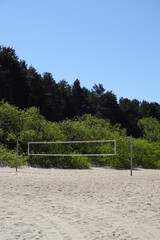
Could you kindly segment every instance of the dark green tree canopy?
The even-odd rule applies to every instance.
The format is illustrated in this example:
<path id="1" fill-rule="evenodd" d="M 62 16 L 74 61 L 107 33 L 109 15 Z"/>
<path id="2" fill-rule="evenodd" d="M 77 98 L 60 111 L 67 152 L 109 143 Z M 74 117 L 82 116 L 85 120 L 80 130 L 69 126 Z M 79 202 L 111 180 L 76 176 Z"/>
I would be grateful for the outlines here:
<path id="1" fill-rule="evenodd" d="M 126 128 L 128 134 L 132 134 L 137 137 L 141 136 L 142 132 L 139 125 L 136 125 L 140 119 L 152 117 L 160 121 L 160 105 L 154 101 L 150 103 L 145 100 L 141 102 L 135 99 L 131 100 L 123 97 L 118 101 L 116 95 L 111 91 L 106 91 L 101 83 L 95 84 L 91 90 L 81 86 L 79 78 L 75 80 L 71 86 L 66 80 L 62 80 L 57 83 L 51 73 L 46 72 L 42 75 L 38 73 L 36 69 L 32 66 L 28 67 L 25 61 L 18 58 L 14 49 L 9 47 L 0 46 L 0 99 L 10 103 L 22 109 L 29 108 L 33 106 L 38 107 L 41 114 L 49 120 L 58 122 L 67 119 L 71 119 L 77 116 L 81 116 L 85 114 L 90 114 L 100 118 L 109 119 L 112 125 L 118 123 L 124 128 Z"/>

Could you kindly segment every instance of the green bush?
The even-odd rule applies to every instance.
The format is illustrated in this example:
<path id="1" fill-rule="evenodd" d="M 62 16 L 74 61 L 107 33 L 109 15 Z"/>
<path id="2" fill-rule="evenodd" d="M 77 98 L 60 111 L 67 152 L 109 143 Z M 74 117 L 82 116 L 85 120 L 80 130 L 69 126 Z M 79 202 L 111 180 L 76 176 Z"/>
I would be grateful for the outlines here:
<path id="1" fill-rule="evenodd" d="M 159 168 L 158 160 L 160 160 L 160 153 L 159 148 L 160 150 L 160 145 L 155 143 L 149 143 L 148 140 L 140 139 L 134 139 L 133 144 L 133 164 L 135 167 L 150 168 Z"/>
<path id="2" fill-rule="evenodd" d="M 5 146 L 1 145 L 0 146 L 0 166 L 6 166 L 15 167 L 16 165 L 16 151 L 14 150 L 8 150 Z M 21 166 L 26 165 L 27 161 L 27 157 L 23 154 L 22 154 L 18 156 L 18 166 Z"/>
<path id="3" fill-rule="evenodd" d="M 27 164 L 31 166 L 67 168 L 88 168 L 92 166 L 108 166 L 114 168 L 123 169 L 130 168 L 130 137 L 126 137 L 126 130 L 117 125 L 112 126 L 109 121 L 91 116 L 92 115 L 87 115 L 71 120 L 66 120 L 62 122 L 49 122 L 41 115 L 39 109 L 32 107 L 30 109 L 22 110 L 2 101 L 0 104 L 0 165 L 15 166 L 16 160 L 16 138 L 19 137 L 19 165 Z M 114 156 L 103 156 L 91 157 L 81 156 L 77 157 L 73 156 L 49 157 L 27 156 L 28 141 L 55 141 L 75 141 L 108 140 L 117 139 L 117 154 Z M 133 139 L 133 167 L 154 168 L 160 168 L 160 143 L 158 134 L 160 125 L 157 120 L 150 118 L 139 121 L 139 126 L 144 129 L 144 139 Z M 76 153 L 80 154 L 95 153 L 114 153 L 113 145 L 105 143 L 96 143 L 82 143 L 78 144 L 74 143 L 62 144 L 31 145 L 31 153 L 51 153 L 72 154 Z"/>
<path id="4" fill-rule="evenodd" d="M 3 101 L 1 102 L 0 103 L 0 143 L 3 144 L 8 145 L 6 146 L 10 149 L 13 149 L 15 145 L 16 139 L 15 141 L 17 135 L 18 136 L 20 132 L 21 128 L 20 117 L 20 112 L 17 107 L 15 107 L 9 104 L 10 103 L 4 103 Z"/>
<path id="5" fill-rule="evenodd" d="M 77 157 L 79 156 L 75 157 L 77 156 L 71 158 L 70 166 L 69 166 L 70 168 L 81 169 L 87 169 L 91 167 L 91 163 L 89 161 L 87 157 L 83 156 Z"/>

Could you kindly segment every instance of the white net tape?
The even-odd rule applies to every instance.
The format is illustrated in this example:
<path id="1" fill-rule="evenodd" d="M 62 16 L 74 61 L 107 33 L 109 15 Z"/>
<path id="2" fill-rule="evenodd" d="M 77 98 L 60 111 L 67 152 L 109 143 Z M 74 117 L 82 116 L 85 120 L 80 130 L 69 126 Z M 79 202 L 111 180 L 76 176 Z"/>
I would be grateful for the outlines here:
<path id="1" fill-rule="evenodd" d="M 111 156 L 116 155 L 116 140 L 94 140 L 90 141 L 61 141 L 43 142 L 28 142 L 28 155 L 31 156 L 55 156 L 59 157 L 64 156 Z M 74 153 L 64 153 L 66 154 L 60 153 L 31 153 L 30 150 L 31 145 L 35 145 L 58 144 L 82 144 L 89 143 L 109 143 L 113 144 L 114 150 L 114 152 L 112 153 L 80 153 L 82 154 Z"/>

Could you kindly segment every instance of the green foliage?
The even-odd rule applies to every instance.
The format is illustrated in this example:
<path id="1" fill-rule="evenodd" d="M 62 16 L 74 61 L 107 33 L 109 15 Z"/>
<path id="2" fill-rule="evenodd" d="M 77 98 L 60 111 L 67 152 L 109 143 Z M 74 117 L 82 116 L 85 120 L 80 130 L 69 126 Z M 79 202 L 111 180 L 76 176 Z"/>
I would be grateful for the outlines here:
<path id="1" fill-rule="evenodd" d="M 0 46 L 0 129 L 1 163 L 12 166 L 15 162 L 15 158 L 16 138 L 19 137 L 19 149 L 20 157 L 19 161 L 23 164 L 26 162 L 31 165 L 47 167 L 80 168 L 87 168 L 91 165 L 102 166 L 108 166 L 116 168 L 130 168 L 130 139 L 125 137 L 128 133 L 138 138 L 133 140 L 133 161 L 134 167 L 156 168 L 160 168 L 160 105 L 156 102 L 151 103 L 144 101 L 140 102 L 136 99 L 130 100 L 126 98 L 121 98 L 118 104 L 116 95 L 112 91 L 106 92 L 102 84 L 94 85 L 91 91 L 81 86 L 80 82 L 77 78 L 71 86 L 64 80 L 57 83 L 50 73 L 44 73 L 42 77 L 33 66 L 28 67 L 25 61 L 19 60 L 13 48 Z M 27 141 L 74 141 L 99 140 L 101 139 L 117 139 L 117 155 L 109 157 L 47 157 L 43 158 L 27 156 Z M 113 153 L 113 147 L 109 144 L 103 144 L 83 143 L 81 144 L 61 144 L 32 147 L 32 152 L 49 153 Z M 141 137 L 144 139 L 137 139 Z"/>
<path id="2" fill-rule="evenodd" d="M 100 118 L 95 117 L 89 114 L 84 115 L 81 117 L 77 117 L 72 120 L 68 119 L 62 122 L 49 122 L 41 115 L 39 109 L 32 107 L 25 110 L 21 110 L 7 103 L 1 102 L 0 107 L 0 165 L 15 166 L 16 160 L 16 138 L 19 137 L 19 165 L 23 165 L 26 164 L 32 166 L 67 168 L 76 168 L 80 169 L 84 168 L 88 168 L 92 166 L 107 166 L 120 169 L 130 169 L 130 137 L 126 137 L 126 130 L 121 128 L 119 124 L 113 126 L 110 122 Z M 143 128 L 144 134 L 144 139 L 133 139 L 133 167 L 154 168 L 160 168 L 160 152 L 159 129 L 160 124 L 157 119 L 150 118 L 139 121 L 139 127 Z M 57 144 L 33 145 L 29 146 L 32 153 L 77 154 L 89 154 L 114 153 L 114 147 L 112 143 L 96 143 L 92 142 L 84 143 L 71 143 L 70 141 L 83 141 L 106 140 L 110 140 L 116 139 L 117 153 L 115 156 L 99 156 L 95 157 L 87 156 L 58 156 L 47 157 L 29 156 L 27 154 L 28 147 L 27 143 L 34 141 L 38 142 L 49 141 L 60 142 Z M 61 141 L 69 141 L 68 144 L 61 143 Z"/>
<path id="3" fill-rule="evenodd" d="M 58 123 L 46 121 L 46 119 L 41 115 L 39 110 L 37 108 L 33 107 L 32 108 L 25 110 L 21 111 L 21 129 L 20 136 L 21 140 L 26 141 L 50 141 L 50 140 L 54 141 L 63 139 L 63 136 L 61 132 L 60 127 Z"/>
<path id="4" fill-rule="evenodd" d="M 13 148 L 14 146 L 14 142 L 17 136 L 19 135 L 20 131 L 20 111 L 17 110 L 19 109 L 13 106 L 8 103 L 4 103 L 3 100 L 0 104 L 0 131 L 1 143 L 5 144 L 9 147 L 7 148 Z"/>
<path id="5" fill-rule="evenodd" d="M 150 168 L 159 168 L 159 163 L 158 165 L 160 158 L 160 144 L 158 143 L 150 143 L 146 140 L 138 139 L 134 139 L 133 144 L 133 162 L 135 167 Z"/>
<path id="6" fill-rule="evenodd" d="M 117 139 L 116 144 L 116 156 L 112 156 L 107 159 L 107 165 L 108 165 L 113 168 L 122 169 L 129 169 L 130 167 L 130 137 L 125 137 L 121 136 Z"/>
<path id="7" fill-rule="evenodd" d="M 84 157 L 79 156 L 81 157 L 71 157 L 70 166 L 68 167 L 72 168 L 85 169 L 87 169 L 91 167 L 91 163 L 90 163 L 88 158 L 83 156 Z"/>
<path id="8" fill-rule="evenodd" d="M 21 109 L 27 109 L 33 107 L 39 108 L 41 113 L 48 121 L 57 122 L 63 121 L 67 118 L 72 119 L 76 116 L 80 117 L 86 114 L 90 114 L 97 117 L 107 120 L 108 118 L 112 125 L 117 123 L 127 130 L 127 134 L 131 134 L 135 137 L 140 137 L 141 132 L 137 124 L 138 121 L 143 118 L 153 117 L 160 121 L 160 104 L 153 102 L 150 103 L 146 101 L 139 102 L 139 101 L 135 99 L 131 100 L 121 97 L 118 103 L 117 96 L 111 91 L 106 91 L 102 84 L 95 84 L 91 90 L 91 91 L 81 86 L 80 82 L 77 78 L 70 86 L 65 79 L 57 83 L 50 72 L 46 72 L 42 75 L 38 73 L 36 69 L 32 66 L 28 67 L 26 62 L 24 60 L 20 60 L 16 54 L 15 50 L 10 47 L 0 46 L 0 102 L 3 98 L 4 101 L 13 104 Z M 8 141 L 15 136 L 11 135 Z M 5 136 L 0 136 L 7 141 Z M 34 138 L 34 132 L 32 132 L 32 138 Z M 17 137 L 15 129 L 14 128 L 14 133 Z M 31 134 L 29 132 L 25 134 Z"/>
<path id="9" fill-rule="evenodd" d="M 6 146 L 0 145 L 0 166 L 6 166 L 15 167 L 16 165 L 16 151 L 14 150 L 10 150 L 5 147 Z M 27 156 L 23 154 L 22 154 L 18 156 L 18 164 L 19 166 L 26 165 L 27 161 Z"/>
<path id="10" fill-rule="evenodd" d="M 160 122 L 155 118 L 150 117 L 148 118 L 144 118 L 140 120 L 139 119 L 138 125 L 141 130 L 142 130 L 143 136 L 146 139 L 151 143 L 152 142 L 160 142 Z"/>

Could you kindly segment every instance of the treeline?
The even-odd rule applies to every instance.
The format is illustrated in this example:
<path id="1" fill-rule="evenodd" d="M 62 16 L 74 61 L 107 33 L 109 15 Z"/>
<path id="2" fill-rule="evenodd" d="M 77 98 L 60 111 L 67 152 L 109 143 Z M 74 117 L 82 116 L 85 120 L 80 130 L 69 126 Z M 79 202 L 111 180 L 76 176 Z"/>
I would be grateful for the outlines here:
<path id="1" fill-rule="evenodd" d="M 24 60 L 20 60 L 16 54 L 13 48 L 0 46 L 0 100 L 4 99 L 4 101 L 19 107 L 21 109 L 26 109 L 34 106 L 40 109 L 40 113 L 49 121 L 59 122 L 68 119 L 72 119 L 76 116 L 82 116 L 85 114 L 90 114 L 98 118 L 109 119 L 112 124 L 121 124 L 122 128 L 127 129 L 127 135 L 132 134 L 136 137 L 142 136 L 142 133 L 137 124 L 140 119 L 151 117 L 155 118 L 160 121 L 160 105 L 154 101 L 150 103 L 146 101 L 139 102 L 137 99 L 131 100 L 124 98 L 120 98 L 118 102 L 116 95 L 111 91 L 106 91 L 102 84 L 95 84 L 91 90 L 81 86 L 80 82 L 77 78 L 72 85 L 69 85 L 66 80 L 62 80 L 57 83 L 54 79 L 51 73 L 46 72 L 42 75 L 38 73 L 36 69 L 32 66 L 28 67 L 26 62 Z"/>
<path id="2" fill-rule="evenodd" d="M 33 107 L 23 110 L 16 107 L 6 102 L 2 101 L 0 104 L 0 166 L 15 166 L 16 160 L 16 143 L 18 137 L 19 145 L 19 158 L 18 156 L 19 165 L 23 165 L 47 167 L 70 168 L 88 168 L 92 166 L 106 166 L 126 169 L 130 168 L 130 137 L 127 137 L 127 132 L 118 125 L 112 125 L 110 121 L 87 114 L 71 120 L 69 119 L 59 122 L 52 122 L 48 121 L 42 116 L 37 108 Z M 142 131 L 143 139 L 133 138 L 133 167 L 154 168 L 160 169 L 160 122 L 155 118 L 148 118 L 142 119 L 138 122 L 138 126 Z M 59 156 L 61 157 L 54 156 L 46 157 L 28 156 L 28 141 L 32 142 L 55 141 L 55 142 L 68 141 L 70 144 L 48 144 L 30 145 L 30 153 L 61 154 L 91 154 L 114 153 L 114 148 L 113 144 L 107 143 L 85 143 L 73 144 L 69 141 L 83 141 L 105 140 L 107 139 L 116 139 L 117 150 L 117 154 L 113 156 L 89 156 L 75 156 Z"/>

